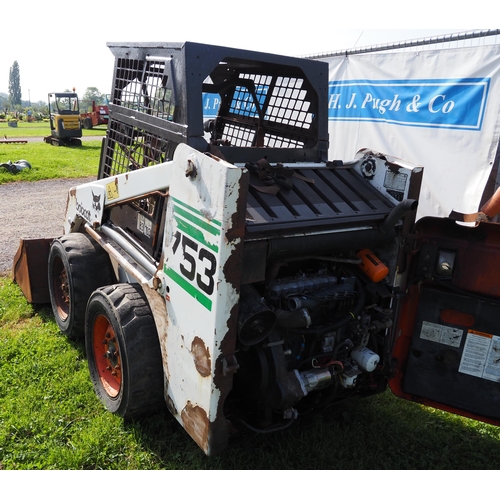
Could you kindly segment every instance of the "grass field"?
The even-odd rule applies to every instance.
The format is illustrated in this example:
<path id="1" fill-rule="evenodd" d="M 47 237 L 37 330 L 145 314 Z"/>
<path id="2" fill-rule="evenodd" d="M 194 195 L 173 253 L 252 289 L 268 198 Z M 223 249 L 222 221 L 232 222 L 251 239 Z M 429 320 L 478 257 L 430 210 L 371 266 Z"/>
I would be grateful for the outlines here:
<path id="1" fill-rule="evenodd" d="M 101 142 L 97 140 L 83 142 L 81 147 L 55 147 L 43 142 L 30 142 L 26 144 L 0 144 L 0 163 L 14 162 L 22 159 L 27 160 L 33 168 L 24 170 L 16 174 L 12 174 L 5 169 L 0 167 L 0 184 L 18 181 L 36 181 L 45 179 L 64 178 L 77 178 L 97 175 L 99 164 Z"/>
<path id="2" fill-rule="evenodd" d="M 15 162 L 22 159 L 26 160 L 31 164 L 32 168 L 13 174 L 0 167 L 0 184 L 17 181 L 36 181 L 45 179 L 86 177 L 96 175 L 98 170 L 101 142 L 98 138 L 84 142 L 81 147 L 56 147 L 44 142 L 37 142 L 0 144 L 0 163 Z M 7 123 L 0 122 L 0 141 L 6 136 L 10 139 L 29 137 L 42 137 L 50 135 L 50 128 L 48 123 L 40 122 L 32 123 L 20 122 L 16 128 L 8 127 Z M 83 131 L 83 136 L 105 136 L 106 130 L 103 126 L 94 129 Z"/>
<path id="3" fill-rule="evenodd" d="M 249 434 L 235 440 L 223 455 L 207 459 L 172 416 L 165 412 L 131 424 L 105 411 L 94 394 L 87 367 L 83 342 L 71 341 L 59 332 L 50 308 L 29 306 L 17 285 L 5 276 L 0 278 L 0 470 L 29 469 L 178 469 L 267 469 L 271 470 L 324 469 L 500 469 L 500 428 L 396 399 L 390 392 L 371 398 L 341 402 L 279 433 L 267 435 Z M 76 148 L 56 148 L 43 143 L 32 143 L 25 145 L 0 145 L 0 162 L 25 158 L 33 164 L 33 169 L 16 175 L 0 173 L 0 182 L 94 175 L 99 161 L 99 141 Z"/>
<path id="4" fill-rule="evenodd" d="M 7 122 L 0 122 L 0 141 L 7 135 L 7 139 L 11 139 L 25 137 L 43 137 L 51 135 L 49 122 L 33 122 L 31 123 L 20 121 L 17 127 L 10 127 Z M 100 126 L 89 130 L 83 129 L 83 137 L 90 136 L 100 136 L 105 135 L 106 130 L 106 126 Z"/>

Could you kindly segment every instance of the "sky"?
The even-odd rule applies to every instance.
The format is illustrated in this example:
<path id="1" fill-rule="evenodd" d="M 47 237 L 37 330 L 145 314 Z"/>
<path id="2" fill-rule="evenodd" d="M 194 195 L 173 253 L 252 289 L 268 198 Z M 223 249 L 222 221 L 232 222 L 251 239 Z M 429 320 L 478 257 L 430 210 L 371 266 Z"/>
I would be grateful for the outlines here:
<path id="1" fill-rule="evenodd" d="M 215 2 L 148 0 L 139 2 L 128 0 L 87 0 L 83 3 L 54 0 L 50 2 L 11 2 L 2 6 L 1 13 L 3 27 L 0 54 L 0 92 L 8 93 L 9 71 L 15 60 L 19 64 L 22 99 L 34 102 L 47 100 L 47 94 L 74 88 L 81 97 L 88 87 L 97 87 L 101 93 L 111 93 L 114 60 L 106 42 L 199 42 L 294 56 L 317 54 L 351 48 L 473 30 L 458 27 L 481 21 L 468 11 L 466 19 L 452 19 L 445 4 L 438 7 L 436 2 L 425 0 L 404 7 L 404 2 L 391 0 L 344 2 L 328 0 L 288 1 L 255 0 L 240 3 L 226 0 Z M 439 25 L 458 26 L 454 28 L 440 29 Z M 482 0 L 475 0 L 479 12 Z M 425 29 L 415 28 L 419 25 L 430 26 Z"/>

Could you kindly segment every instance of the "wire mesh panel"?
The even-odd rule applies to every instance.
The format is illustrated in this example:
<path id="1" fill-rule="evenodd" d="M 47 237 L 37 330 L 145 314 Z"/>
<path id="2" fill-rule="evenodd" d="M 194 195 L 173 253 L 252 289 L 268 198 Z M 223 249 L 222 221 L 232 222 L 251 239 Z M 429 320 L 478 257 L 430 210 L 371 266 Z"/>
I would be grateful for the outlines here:
<path id="1" fill-rule="evenodd" d="M 305 78 L 254 73 L 240 73 L 235 79 L 236 83 L 232 90 L 223 96 L 223 100 L 212 138 L 213 144 L 237 147 L 292 148 L 303 148 L 314 142 L 316 137 L 315 118 L 315 95 L 308 90 Z"/>
<path id="2" fill-rule="evenodd" d="M 143 129 L 114 120 L 110 120 L 108 131 L 108 137 L 101 162 L 104 166 L 101 177 L 107 177 L 127 172 L 131 170 L 135 170 L 170 160 L 176 144 L 173 144 L 168 140 Z"/>
<path id="3" fill-rule="evenodd" d="M 116 65 L 115 92 L 112 103 L 117 105 L 166 120 L 173 120 L 175 107 L 173 100 L 172 88 L 167 86 L 169 82 L 165 67 L 169 60 L 140 60 L 117 58 Z"/>
<path id="4" fill-rule="evenodd" d="M 105 154 L 101 159 L 101 176 L 112 175 L 171 159 L 177 143 L 185 143 L 199 151 L 212 152 L 216 146 L 218 153 L 231 163 L 257 161 L 264 156 L 272 161 L 323 161 L 328 147 L 327 110 L 319 105 L 327 96 L 327 64 L 315 61 L 187 42 L 183 44 L 161 43 L 108 44 L 115 56 L 114 78 L 110 106 L 110 123 Z M 213 105 L 210 115 L 204 115 L 206 95 Z"/>

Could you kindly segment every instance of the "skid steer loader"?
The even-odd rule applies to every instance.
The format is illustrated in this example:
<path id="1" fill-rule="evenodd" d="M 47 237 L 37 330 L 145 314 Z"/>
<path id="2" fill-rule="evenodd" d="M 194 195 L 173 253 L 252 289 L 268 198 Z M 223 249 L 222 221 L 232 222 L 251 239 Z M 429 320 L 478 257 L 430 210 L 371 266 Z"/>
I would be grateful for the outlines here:
<path id="1" fill-rule="evenodd" d="M 414 222 L 423 169 L 366 148 L 350 159 L 328 161 L 328 65 L 322 62 L 188 42 L 183 44 L 134 43 L 108 44 L 115 57 L 109 127 L 103 144 L 97 180 L 70 189 L 63 235 L 46 244 L 47 291 L 60 331 L 72 337 L 84 337 L 89 368 L 96 394 L 108 409 L 126 418 L 138 418 L 166 406 L 207 456 L 223 451 L 232 436 L 244 432 L 272 432 L 288 427 L 302 416 L 346 398 L 379 394 L 389 386 L 397 396 L 493 423 L 500 424 L 500 371 L 496 362 L 500 339 L 496 326 L 500 295 L 500 281 L 495 263 L 500 239 L 497 225 L 484 223 L 475 228 L 460 226 L 448 219 L 427 218 Z M 28 297 L 37 273 L 22 246 L 14 264 Z"/>

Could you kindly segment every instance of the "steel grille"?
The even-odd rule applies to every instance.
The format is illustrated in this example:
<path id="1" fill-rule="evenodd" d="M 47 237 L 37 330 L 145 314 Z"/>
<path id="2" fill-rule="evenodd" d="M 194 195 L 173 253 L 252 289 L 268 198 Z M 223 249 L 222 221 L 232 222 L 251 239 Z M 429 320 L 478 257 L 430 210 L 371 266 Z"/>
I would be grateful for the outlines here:
<path id="1" fill-rule="evenodd" d="M 265 136 L 264 145 L 265 147 L 280 148 L 299 148 L 304 146 L 304 142 L 297 140 L 293 138 L 288 138 L 282 135 L 274 135 L 270 134 Z"/>
<path id="2" fill-rule="evenodd" d="M 119 58 L 117 64 L 113 104 L 137 111 L 166 120 L 172 121 L 174 117 L 175 106 L 174 97 L 166 71 L 165 67 L 168 61 L 142 61 Z"/>
<path id="3" fill-rule="evenodd" d="M 303 148 L 311 135 L 309 131 L 314 120 L 313 107 L 308 97 L 303 78 L 274 76 L 258 74 L 240 73 L 237 81 L 250 83 L 235 86 L 230 102 L 227 113 L 221 116 L 223 127 L 219 126 L 219 144 L 244 147 Z"/>
<path id="4" fill-rule="evenodd" d="M 296 176 L 292 176 L 292 185 L 290 189 L 281 189 L 275 194 L 268 193 L 262 187 L 255 174 L 251 175 L 248 195 L 247 216 L 247 231 L 252 232 L 265 232 L 274 231 L 281 228 L 307 227 L 329 226 L 333 223 L 342 223 L 381 220 L 389 214 L 395 206 L 385 196 L 361 179 L 359 174 L 350 169 L 317 168 L 319 169 L 294 169 Z"/>
<path id="5" fill-rule="evenodd" d="M 310 128 L 313 119 L 312 115 L 309 111 L 310 106 L 310 102 L 306 100 L 307 92 L 302 88 L 303 84 L 303 79 L 295 78 L 287 78 L 279 77 L 276 82 L 267 111 L 266 119 L 287 125 L 306 129 Z"/>
<path id="6" fill-rule="evenodd" d="M 250 147 L 253 143 L 254 145 L 255 131 L 253 128 L 246 127 L 229 123 L 225 125 L 222 143 L 226 144 L 228 143 L 234 147 Z"/>
<path id="7" fill-rule="evenodd" d="M 100 174 L 152 165 L 166 150 L 165 159 L 171 158 L 172 143 L 184 143 L 200 152 L 216 147 L 222 156 L 231 163 L 257 162 L 264 157 L 273 162 L 324 161 L 328 147 L 327 110 L 318 103 L 327 99 L 327 63 L 187 42 L 183 43 L 154 43 L 108 44 L 115 57 L 115 64 L 112 93 L 109 107 L 111 120 L 124 124 L 124 128 L 133 132 L 130 142 L 113 136 L 109 141 L 108 154 L 116 152 L 123 156 L 114 160 L 108 156 L 101 164 Z M 153 154 L 145 154 L 144 161 L 137 152 L 122 151 L 137 140 L 145 142 L 160 150 Z M 157 148 L 151 137 L 160 138 L 166 145 Z M 116 128 L 113 133 L 119 135 L 120 129 Z M 122 147 L 115 147 L 114 140 Z"/>
<path id="8" fill-rule="evenodd" d="M 264 106 L 266 99 L 272 80 L 271 76 L 261 75 L 240 74 L 240 78 L 252 81 L 253 83 L 253 89 L 243 86 L 237 86 L 233 95 L 229 110 L 231 114 L 259 118 L 259 111 Z"/>
<path id="9" fill-rule="evenodd" d="M 115 175 L 142 168 L 170 160 L 176 145 L 165 139 L 159 136 L 129 125 L 114 120 L 110 120 L 108 131 L 108 137 L 102 162 L 104 166 L 102 177 L 106 177 Z"/>

